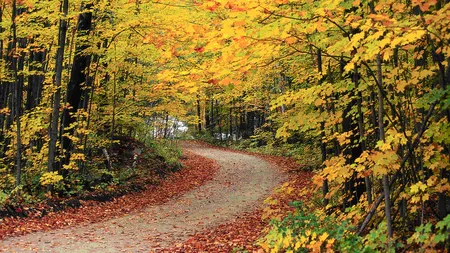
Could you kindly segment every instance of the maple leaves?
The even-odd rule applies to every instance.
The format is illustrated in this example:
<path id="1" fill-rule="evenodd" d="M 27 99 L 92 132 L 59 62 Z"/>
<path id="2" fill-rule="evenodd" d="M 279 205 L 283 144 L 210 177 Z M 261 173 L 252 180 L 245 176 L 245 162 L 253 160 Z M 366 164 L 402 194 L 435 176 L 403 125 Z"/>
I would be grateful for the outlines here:
<path id="1" fill-rule="evenodd" d="M 44 186 L 52 185 L 57 183 L 63 179 L 64 178 L 60 175 L 58 175 L 58 172 L 47 172 L 43 174 L 40 179 L 40 183 Z"/>
<path id="2" fill-rule="evenodd" d="M 289 204 L 293 198 L 306 187 L 311 186 L 308 180 L 312 175 L 312 173 L 303 171 L 299 173 L 291 173 L 298 170 L 299 164 L 292 158 L 264 155 L 245 151 L 229 150 L 231 149 L 209 146 L 212 148 L 217 148 L 228 151 L 257 156 L 265 160 L 274 166 L 274 170 L 281 170 L 286 173 L 289 173 L 289 180 L 276 189 L 264 202 L 263 207 L 257 207 L 256 211 L 243 213 L 235 220 L 203 232 L 197 233 L 185 242 L 175 246 L 155 252 L 196 252 L 200 251 L 217 252 L 229 252 L 237 249 L 258 252 L 264 252 L 264 246 L 259 243 L 259 239 L 263 234 L 263 232 L 273 217 L 283 217 L 294 208 Z M 320 239 L 326 239 L 324 234 Z M 208 145 L 205 142 L 200 145 Z M 307 195 L 303 198 L 307 199 Z"/>
<path id="3" fill-rule="evenodd" d="M 313 180 L 317 188 L 330 181 L 326 198 L 346 202 L 346 183 L 364 178 L 366 185 L 386 176 L 393 177 L 390 195 L 399 195 L 413 205 L 436 198 L 448 198 L 448 183 L 445 179 L 449 162 L 448 113 L 449 108 L 448 97 L 449 22 L 450 5 L 437 1 L 414 0 L 407 4 L 396 1 L 301 1 L 291 0 L 233 1 L 223 0 L 152 2 L 119 0 L 94 3 L 96 28 L 91 35 L 69 38 L 76 45 L 91 44 L 82 54 L 92 54 L 97 60 L 84 73 L 94 80 L 92 86 L 86 84 L 84 97 L 92 97 L 92 104 L 73 114 L 78 121 L 68 127 L 76 131 L 68 137 L 75 145 L 72 160 L 62 168 L 74 173 L 87 158 L 84 149 L 108 147 L 107 131 L 112 135 L 120 129 L 136 130 L 135 135 L 146 136 L 150 117 L 173 116 L 192 123 L 206 124 L 209 104 L 221 132 L 228 130 L 232 139 L 234 118 L 236 135 L 244 120 L 255 120 L 254 111 L 260 112 L 270 130 L 276 131 L 276 137 L 288 141 L 304 138 L 323 147 L 323 167 Z M 36 148 L 36 143 L 47 142 L 48 115 L 55 89 L 47 72 L 41 73 L 44 79 L 41 104 L 19 117 L 24 123 L 18 130 L 7 126 L 2 133 L 12 143 L 17 143 L 16 136 L 21 132 L 22 147 L 29 175 L 38 177 L 42 185 L 54 184 L 62 180 L 59 173 L 44 173 L 47 143 Z M 17 1 L 33 10 L 17 17 L 20 38 L 35 39 L 27 48 L 17 48 L 27 57 L 24 62 L 32 59 L 31 52 L 48 52 L 47 58 L 55 54 L 54 39 L 58 34 L 54 24 L 59 19 L 57 8 L 41 1 Z M 378 194 L 380 187 L 364 192 L 359 204 L 368 211 L 369 194 Z M 17 150 L 12 146 L 5 153 L 5 165 L 11 162 Z M 10 117 L 16 111 L 6 106 L 0 109 L 1 116 Z M 50 10 L 45 22 L 37 15 L 43 10 Z M 71 8 L 69 19 L 80 13 Z M 33 77 L 25 70 L 21 70 L 22 77 Z M 6 39 L 10 32 L 6 29 L 2 33 Z M 3 79 L 9 82 L 10 75 L 6 73 Z"/>
<path id="4" fill-rule="evenodd" d="M 211 179 L 216 171 L 218 170 L 218 166 L 214 161 L 189 152 L 184 152 L 183 169 L 177 172 L 173 173 L 162 179 L 150 179 L 151 182 L 158 180 L 162 182 L 158 185 L 148 184 L 149 179 L 142 179 L 144 182 L 137 180 L 133 183 L 140 186 L 144 189 L 137 193 L 130 193 L 123 196 L 119 196 L 110 202 L 103 203 L 93 200 L 80 200 L 82 207 L 77 209 L 69 208 L 56 214 L 51 212 L 47 215 L 41 212 L 30 212 L 28 218 L 11 218 L 5 217 L 0 224 L 0 239 L 6 236 L 27 234 L 32 232 L 43 231 L 77 225 L 83 223 L 103 221 L 114 217 L 123 216 L 124 214 L 134 212 L 148 206 L 163 203 L 192 189 Z M 41 179 L 43 184 L 54 183 L 60 176 L 55 173 L 47 175 Z M 37 209 L 41 208 L 44 210 L 49 207 L 38 205 Z M 147 169 L 148 164 L 144 164 Z"/>
<path id="5" fill-rule="evenodd" d="M 443 40 L 449 34 L 442 29 L 448 29 L 449 4 L 439 4 L 435 1 L 414 1 L 408 4 L 391 1 L 301 1 L 281 1 L 260 1 L 255 5 L 247 1 L 236 1 L 234 5 L 248 7 L 245 11 L 235 9 L 226 5 L 225 1 L 214 1 L 213 13 L 220 19 L 218 27 L 211 35 L 216 37 L 214 50 L 219 53 L 213 75 L 219 84 L 229 84 L 231 79 L 240 77 L 237 73 L 241 70 L 249 70 L 242 83 L 234 88 L 244 92 L 233 93 L 249 99 L 250 95 L 245 93 L 247 87 L 267 88 L 264 98 L 271 100 L 271 124 L 276 130 L 276 137 L 286 140 L 300 134 L 325 145 L 323 169 L 313 179 L 317 190 L 327 182 L 332 183 L 326 198 L 337 198 L 346 204 L 347 193 L 341 194 L 354 180 L 364 179 L 366 187 L 381 178 L 403 175 L 401 186 L 395 185 L 396 177 L 390 183 L 390 195 L 400 194 L 414 206 L 420 199 L 416 195 L 424 196 L 423 201 L 429 201 L 433 193 L 436 199 L 436 186 L 424 186 L 419 183 L 434 177 L 444 179 L 449 160 L 448 151 L 443 148 L 449 144 L 437 128 L 446 128 L 445 112 L 448 108 L 443 99 L 447 85 L 442 77 L 449 75 L 445 71 L 449 55 L 447 43 Z M 358 204 L 365 210 L 369 207 L 364 201 L 372 202 L 367 195 L 375 193 L 373 188 L 356 194 L 358 199 L 363 195 Z M 276 76 L 282 73 L 288 75 L 291 82 L 282 83 Z M 427 115 L 433 115 L 430 121 Z"/>

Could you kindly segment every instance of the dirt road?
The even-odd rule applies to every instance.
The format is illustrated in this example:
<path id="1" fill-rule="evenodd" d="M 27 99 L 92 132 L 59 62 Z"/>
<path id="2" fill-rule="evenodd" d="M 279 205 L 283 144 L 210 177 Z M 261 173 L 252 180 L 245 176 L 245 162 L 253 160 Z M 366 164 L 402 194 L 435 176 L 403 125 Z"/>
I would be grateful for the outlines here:
<path id="1" fill-rule="evenodd" d="M 35 233 L 19 237 L 14 237 L 0 242 L 0 252 L 150 252 L 161 248 L 173 246 L 186 240 L 195 233 L 218 225 L 231 220 L 245 211 L 250 211 L 256 208 L 275 186 L 283 180 L 283 175 L 261 159 L 256 157 L 212 148 L 197 144 L 185 144 L 184 148 L 205 157 L 215 159 L 219 163 L 220 168 L 214 179 L 178 198 L 172 200 L 162 205 L 149 207 L 143 210 L 104 222 L 64 229 Z"/>

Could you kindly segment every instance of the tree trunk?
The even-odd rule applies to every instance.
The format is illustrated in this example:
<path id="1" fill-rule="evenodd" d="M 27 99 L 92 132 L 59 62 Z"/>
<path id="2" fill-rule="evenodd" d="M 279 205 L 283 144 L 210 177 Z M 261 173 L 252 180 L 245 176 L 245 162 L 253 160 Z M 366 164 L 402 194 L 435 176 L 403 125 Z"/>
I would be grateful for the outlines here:
<path id="1" fill-rule="evenodd" d="M 327 153 L 326 147 L 326 143 L 324 142 L 325 136 L 325 128 L 324 130 L 325 123 L 322 121 L 320 124 L 320 138 L 321 136 L 320 142 L 321 156 L 321 160 L 322 164 L 326 161 Z M 329 199 L 325 196 L 327 195 L 329 191 L 328 180 L 324 179 L 323 185 L 322 187 L 322 191 L 324 199 L 324 204 L 326 207 L 329 203 Z M 317 54 L 318 74 L 322 74 L 323 70 L 322 63 L 322 53 L 320 49 L 317 50 Z M 324 113 L 324 109 L 323 106 L 320 106 L 319 111 L 320 109 L 320 113 Z M 319 81 L 319 85 L 323 84 L 322 83 L 322 78 L 320 78 Z"/>
<path id="2" fill-rule="evenodd" d="M 113 73 L 113 86 L 112 103 L 112 115 L 110 133 L 110 144 L 112 145 L 114 138 L 115 129 L 116 125 L 115 119 L 116 115 L 116 101 L 117 83 L 117 78 L 116 80 L 117 72 L 117 68 Z M 111 166 L 110 168 L 112 168 Z"/>
<path id="3" fill-rule="evenodd" d="M 32 72 L 38 72 L 33 74 L 28 77 L 27 97 L 26 106 L 26 110 L 30 110 L 36 107 L 40 102 L 41 93 L 42 89 L 42 84 L 44 80 L 44 68 L 45 54 L 46 54 L 44 50 L 38 48 L 34 48 L 30 54 L 30 58 L 29 71 Z M 35 66 L 39 64 L 41 65 L 39 67 Z"/>
<path id="4" fill-rule="evenodd" d="M 349 96 L 351 100 L 349 102 L 343 112 L 343 116 L 342 127 L 343 132 L 351 132 L 350 136 L 350 140 L 351 146 L 344 149 L 344 155 L 347 157 L 346 162 L 349 164 L 353 164 L 356 159 L 362 154 L 361 144 L 357 138 L 358 135 L 355 131 L 357 130 L 358 126 L 357 122 L 354 121 L 353 116 L 351 112 L 353 107 L 357 105 L 357 101 L 355 98 L 355 89 L 350 91 Z M 361 196 L 366 190 L 364 179 L 358 178 L 356 173 L 354 172 L 351 178 L 347 180 L 344 187 L 346 196 L 344 197 L 343 205 L 345 209 L 347 206 L 352 206 L 357 204 Z M 345 63 L 341 57 L 340 67 L 341 75 L 343 74 Z"/>
<path id="5" fill-rule="evenodd" d="M 255 113 L 252 109 L 252 111 L 247 112 L 247 125 L 246 123 L 247 129 L 247 133 L 248 137 L 253 136 L 255 131 Z"/>
<path id="6" fill-rule="evenodd" d="M 233 119 L 232 114 L 232 107 L 230 103 L 229 114 L 229 139 L 232 140 L 233 140 L 233 133 L 232 129 L 234 128 L 232 128 L 233 122 L 232 124 Z"/>
<path id="7" fill-rule="evenodd" d="M 361 149 L 362 151 L 366 150 L 365 130 L 364 125 L 364 117 L 362 111 L 362 94 L 360 90 L 358 89 L 359 85 L 359 77 L 358 68 L 359 67 L 355 66 L 354 73 L 354 81 L 358 96 L 357 101 L 358 122 L 358 126 Z M 364 177 L 366 189 L 368 204 L 371 205 L 372 203 L 372 197 L 371 180 L 369 176 Z"/>
<path id="8" fill-rule="evenodd" d="M 377 74 L 379 91 L 378 92 L 378 123 L 380 140 L 384 142 L 385 141 L 384 126 L 383 117 L 384 119 L 384 110 L 382 90 L 383 81 L 382 76 L 382 69 L 381 64 L 382 66 L 381 57 L 379 53 L 377 56 Z M 393 235 L 393 232 L 391 214 L 391 204 L 390 195 L 389 182 L 388 175 L 383 175 L 382 180 L 384 196 L 385 204 L 385 214 L 387 225 L 388 235 L 390 239 Z"/>
<path id="9" fill-rule="evenodd" d="M 76 46 L 74 59 L 71 71 L 70 79 L 67 86 L 66 101 L 70 106 L 70 108 L 65 108 L 63 112 L 62 132 L 63 132 L 62 146 L 65 151 L 65 156 L 64 163 L 68 163 L 70 159 L 70 152 L 72 148 L 72 140 L 66 136 L 68 135 L 73 135 L 75 128 L 67 129 L 76 119 L 70 115 L 78 111 L 83 92 L 82 93 L 81 85 L 86 82 L 86 75 L 84 72 L 90 64 L 91 58 L 91 54 L 84 54 L 84 51 L 90 46 L 83 44 Z M 90 10 L 92 4 L 88 4 L 81 7 L 82 12 L 78 17 L 77 30 L 78 36 L 87 36 L 92 26 L 92 13 Z"/>
<path id="10" fill-rule="evenodd" d="M 18 59 L 20 56 L 17 51 L 18 45 L 16 21 L 16 16 L 18 12 L 16 0 L 13 0 L 12 5 L 12 16 L 11 14 L 12 21 L 12 34 L 13 32 L 12 44 L 10 53 L 11 61 L 10 69 L 11 69 L 13 75 L 14 85 L 14 103 L 11 105 L 15 107 L 16 129 L 16 149 L 17 147 L 16 156 L 16 180 L 15 185 L 16 187 L 20 185 L 22 168 L 21 167 L 21 127 L 20 123 L 21 109 L 21 103 L 23 80 L 23 75 L 21 79 L 18 75 L 19 68 L 18 70 L 18 62 L 23 61 L 23 59 Z"/>
<path id="11" fill-rule="evenodd" d="M 214 130 L 216 123 L 216 121 L 214 111 L 214 100 L 215 99 L 211 98 L 210 103 L 210 108 L 209 125 L 210 134 L 214 139 Z"/>
<path id="12" fill-rule="evenodd" d="M 67 23 L 66 19 L 68 12 L 68 0 L 62 0 L 61 5 L 61 11 L 63 16 L 60 20 L 59 28 L 58 41 L 58 48 L 56 56 L 55 77 L 55 83 L 56 89 L 55 93 L 53 97 L 53 105 L 51 125 L 49 130 L 50 134 L 50 138 L 49 147 L 47 171 L 52 173 L 56 168 L 55 158 L 56 156 L 56 144 L 58 137 L 58 125 L 59 113 L 61 97 L 61 87 L 63 66 L 64 52 L 67 30 Z M 52 186 L 49 186 L 48 190 L 52 190 Z"/>
<path id="13" fill-rule="evenodd" d="M 218 131 L 219 129 L 219 137 L 221 141 L 223 140 L 222 135 L 222 118 L 219 113 L 219 101 L 217 100 L 215 101 L 216 105 L 215 107 L 216 113 L 216 121 L 219 128 Z"/>
<path id="14" fill-rule="evenodd" d="M 169 115 L 167 111 L 166 110 L 164 119 L 165 123 L 164 130 L 164 134 L 163 138 L 166 139 L 168 137 L 169 125 L 168 127 Z"/>
<path id="15" fill-rule="evenodd" d="M 197 121 L 198 133 L 201 133 L 202 132 L 202 128 L 201 111 L 201 106 L 199 97 L 197 94 Z"/>

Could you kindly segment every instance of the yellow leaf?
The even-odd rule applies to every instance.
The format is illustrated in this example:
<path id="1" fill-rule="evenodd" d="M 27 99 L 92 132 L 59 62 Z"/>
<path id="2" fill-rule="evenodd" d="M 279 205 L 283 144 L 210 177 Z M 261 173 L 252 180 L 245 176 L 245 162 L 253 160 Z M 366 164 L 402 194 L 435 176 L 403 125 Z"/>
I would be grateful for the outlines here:
<path id="1" fill-rule="evenodd" d="M 327 232 L 326 232 L 319 237 L 319 241 L 324 242 L 328 237 L 329 236 Z"/>
<path id="2" fill-rule="evenodd" d="M 403 92 L 408 85 L 408 82 L 405 80 L 399 80 L 397 83 L 396 88 L 398 92 Z"/>
<path id="3" fill-rule="evenodd" d="M 411 193 L 418 193 L 419 191 L 419 187 L 416 185 L 412 185 L 411 188 Z"/>
<path id="4" fill-rule="evenodd" d="M 355 28 L 359 27 L 360 23 L 359 25 L 359 22 L 353 22 L 349 25 L 354 29 L 357 29 Z"/>
<path id="5" fill-rule="evenodd" d="M 41 185 L 45 186 L 48 185 L 57 183 L 63 179 L 64 178 L 60 175 L 58 175 L 58 172 L 46 172 L 41 176 L 40 181 Z"/>
<path id="6" fill-rule="evenodd" d="M 427 185 L 426 185 L 421 182 L 418 182 L 421 184 L 419 186 L 420 190 L 425 191 L 427 189 Z"/>
<path id="7" fill-rule="evenodd" d="M 380 150 L 383 151 L 391 150 L 391 145 L 389 143 L 383 142 L 384 143 L 380 146 L 379 147 Z"/>
<path id="8" fill-rule="evenodd" d="M 325 101 L 323 99 L 319 98 L 317 99 L 316 99 L 314 103 L 316 105 L 314 106 L 319 106 L 325 103 Z"/>
<path id="9" fill-rule="evenodd" d="M 85 155 L 82 153 L 74 153 L 71 155 L 71 159 L 74 160 L 78 160 L 85 161 Z"/>
<path id="10" fill-rule="evenodd" d="M 294 247 L 295 250 L 298 250 L 301 246 L 301 242 L 299 241 L 297 242 L 296 243 Z"/>
<path id="11" fill-rule="evenodd" d="M 417 193 L 419 193 L 421 191 L 425 191 L 427 189 L 427 185 L 426 185 L 420 181 L 419 182 L 415 184 L 410 187 L 410 192 L 414 194 Z"/>
<path id="12" fill-rule="evenodd" d="M 353 62 L 349 62 L 344 68 L 345 72 L 349 72 L 353 70 L 355 66 L 355 63 Z"/>

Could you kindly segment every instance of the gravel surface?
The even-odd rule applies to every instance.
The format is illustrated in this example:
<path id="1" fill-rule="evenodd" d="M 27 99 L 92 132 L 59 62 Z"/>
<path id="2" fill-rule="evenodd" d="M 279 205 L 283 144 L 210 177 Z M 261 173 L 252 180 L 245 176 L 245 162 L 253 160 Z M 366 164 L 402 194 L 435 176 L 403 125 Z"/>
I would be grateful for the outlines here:
<path id="1" fill-rule="evenodd" d="M 261 159 L 253 156 L 216 149 L 193 143 L 185 143 L 183 148 L 205 157 L 217 160 L 220 168 L 214 179 L 178 198 L 172 200 L 162 205 L 151 207 L 104 222 L 45 232 L 40 232 L 23 236 L 10 238 L 0 242 L 0 252 L 149 252 L 176 245 L 183 242 L 196 233 L 232 220 L 244 212 L 253 210 L 269 195 L 270 191 L 285 178 L 282 174 Z"/>

